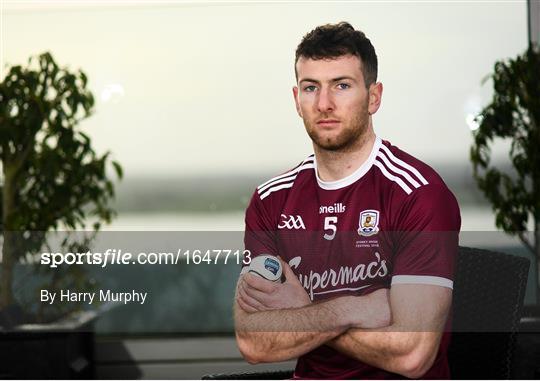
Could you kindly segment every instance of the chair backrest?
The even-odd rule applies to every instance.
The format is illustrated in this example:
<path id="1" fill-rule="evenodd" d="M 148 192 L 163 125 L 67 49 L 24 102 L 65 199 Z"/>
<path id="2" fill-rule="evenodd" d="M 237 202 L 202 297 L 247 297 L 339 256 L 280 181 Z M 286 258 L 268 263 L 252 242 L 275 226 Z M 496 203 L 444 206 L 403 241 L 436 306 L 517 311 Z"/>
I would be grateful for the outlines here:
<path id="1" fill-rule="evenodd" d="M 509 379 L 511 375 L 512 359 L 525 291 L 530 261 L 525 258 L 479 249 L 460 247 L 455 274 L 452 313 L 452 337 L 448 355 L 452 379 Z"/>

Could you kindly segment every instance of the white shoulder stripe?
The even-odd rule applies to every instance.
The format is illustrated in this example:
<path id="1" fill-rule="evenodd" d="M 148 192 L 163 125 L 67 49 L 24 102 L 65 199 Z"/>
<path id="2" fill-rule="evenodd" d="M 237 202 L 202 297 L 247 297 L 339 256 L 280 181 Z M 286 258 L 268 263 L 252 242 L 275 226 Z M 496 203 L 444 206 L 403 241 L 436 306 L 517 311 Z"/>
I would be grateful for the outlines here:
<path id="1" fill-rule="evenodd" d="M 258 193 L 261 194 L 267 189 L 281 183 L 292 181 L 298 176 L 298 173 L 296 173 L 296 174 L 276 180 L 275 181 L 257 189 Z"/>
<path id="2" fill-rule="evenodd" d="M 264 194 L 260 195 L 260 199 L 262 200 L 272 193 L 279 190 L 283 189 L 290 188 L 294 185 L 294 182 L 289 182 L 291 183 L 288 183 L 269 188 Z"/>
<path id="3" fill-rule="evenodd" d="M 375 159 L 374 164 L 374 165 L 378 167 L 381 171 L 385 177 L 386 177 L 392 181 L 396 182 L 408 195 L 412 193 L 412 192 L 411 188 L 404 183 L 402 179 L 389 173 L 382 163 Z"/>
<path id="4" fill-rule="evenodd" d="M 284 178 L 295 174 L 304 169 L 311 168 L 313 168 L 313 157 L 311 156 L 305 160 L 298 166 L 292 170 L 283 174 L 277 176 L 265 182 L 257 187 L 257 189 L 260 189 L 271 183 Z M 305 165 L 310 165 L 311 163 L 311 166 L 307 166 Z"/>
<path id="5" fill-rule="evenodd" d="M 270 182 L 266 182 L 266 183 L 259 186 L 257 188 L 258 193 L 260 194 L 269 188 L 283 182 L 290 181 L 294 180 L 297 176 L 299 172 L 305 169 L 315 168 L 314 167 L 314 163 L 310 162 L 312 163 L 307 163 L 295 169 L 289 176 L 283 177 L 283 175 L 278 178 L 275 179 Z"/>
<path id="6" fill-rule="evenodd" d="M 383 152 L 379 151 L 377 155 L 377 157 L 381 158 L 382 160 L 390 170 L 401 175 L 412 184 L 415 188 L 419 188 L 420 184 L 415 180 L 411 177 L 409 173 L 401 169 L 400 169 L 393 165 L 383 153 Z"/>
<path id="7" fill-rule="evenodd" d="M 408 164 L 394 156 L 390 150 L 383 144 L 382 143 L 381 148 L 387 154 L 389 159 L 397 164 L 402 166 L 410 171 L 421 181 L 423 185 L 427 185 L 428 181 L 423 177 L 417 169 Z"/>
<path id="8" fill-rule="evenodd" d="M 435 276 L 413 275 L 396 275 L 392 277 L 391 285 L 398 284 L 418 284 L 435 285 L 449 288 L 453 290 L 453 281 L 449 279 L 442 277 Z"/>

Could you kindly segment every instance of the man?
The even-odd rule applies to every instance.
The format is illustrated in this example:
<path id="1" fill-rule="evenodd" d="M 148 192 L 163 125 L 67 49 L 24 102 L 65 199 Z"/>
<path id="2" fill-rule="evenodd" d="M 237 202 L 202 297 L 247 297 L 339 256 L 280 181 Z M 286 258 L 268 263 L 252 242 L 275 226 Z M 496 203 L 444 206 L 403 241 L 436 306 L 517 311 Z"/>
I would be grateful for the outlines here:
<path id="1" fill-rule="evenodd" d="M 281 361 L 298 358 L 294 378 L 449 378 L 446 356 L 454 261 L 457 252 L 460 215 L 456 200 L 439 176 L 430 167 L 375 135 L 371 117 L 380 108 L 383 86 L 377 79 L 377 58 L 370 40 L 346 22 L 337 24 L 321 26 L 308 33 L 297 48 L 295 66 L 297 85 L 293 89 L 296 108 L 313 143 L 314 153 L 293 169 L 260 185 L 255 192 L 246 213 L 245 246 L 254 256 L 266 253 L 280 256 L 286 279 L 285 283 L 274 283 L 243 271 L 238 283 L 234 309 L 237 341 L 241 352 L 250 363 Z M 398 123 L 395 128 L 412 128 Z"/>

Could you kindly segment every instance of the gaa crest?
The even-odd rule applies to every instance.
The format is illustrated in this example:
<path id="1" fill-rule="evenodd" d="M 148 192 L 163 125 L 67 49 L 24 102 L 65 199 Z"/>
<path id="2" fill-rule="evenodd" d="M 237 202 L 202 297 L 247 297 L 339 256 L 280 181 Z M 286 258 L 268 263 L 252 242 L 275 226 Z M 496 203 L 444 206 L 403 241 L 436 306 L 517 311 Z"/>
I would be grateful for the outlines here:
<path id="1" fill-rule="evenodd" d="M 378 226 L 379 222 L 379 211 L 375 210 L 365 210 L 360 213 L 359 219 L 359 223 L 358 234 L 362 236 L 371 236 L 377 234 L 379 230 Z"/>

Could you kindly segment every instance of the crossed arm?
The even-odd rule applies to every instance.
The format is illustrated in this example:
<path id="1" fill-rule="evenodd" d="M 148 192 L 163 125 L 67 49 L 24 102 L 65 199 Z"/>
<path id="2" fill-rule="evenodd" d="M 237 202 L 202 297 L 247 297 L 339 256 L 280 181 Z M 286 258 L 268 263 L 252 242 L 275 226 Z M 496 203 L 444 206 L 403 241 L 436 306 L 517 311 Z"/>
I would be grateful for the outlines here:
<path id="1" fill-rule="evenodd" d="M 452 293 L 451 289 L 440 286 L 413 284 L 392 285 L 389 300 L 392 312 L 393 320 L 389 326 L 377 329 L 368 329 L 356 328 L 350 329 L 344 334 L 326 343 L 340 352 L 376 367 L 411 378 L 419 378 L 429 370 L 435 360 L 451 303 Z"/>
<path id="2" fill-rule="evenodd" d="M 365 296 L 344 296 L 313 304 L 299 281 L 286 263 L 282 262 L 287 280 L 284 284 L 272 283 L 250 274 L 240 276 L 234 308 L 237 340 L 241 352 L 249 363 L 282 361 L 295 358 L 325 344 L 347 355 L 376 367 L 412 378 L 421 377 L 431 366 L 435 358 L 451 303 L 451 290 L 445 287 L 426 285 L 394 285 L 390 291 L 380 290 Z"/>

